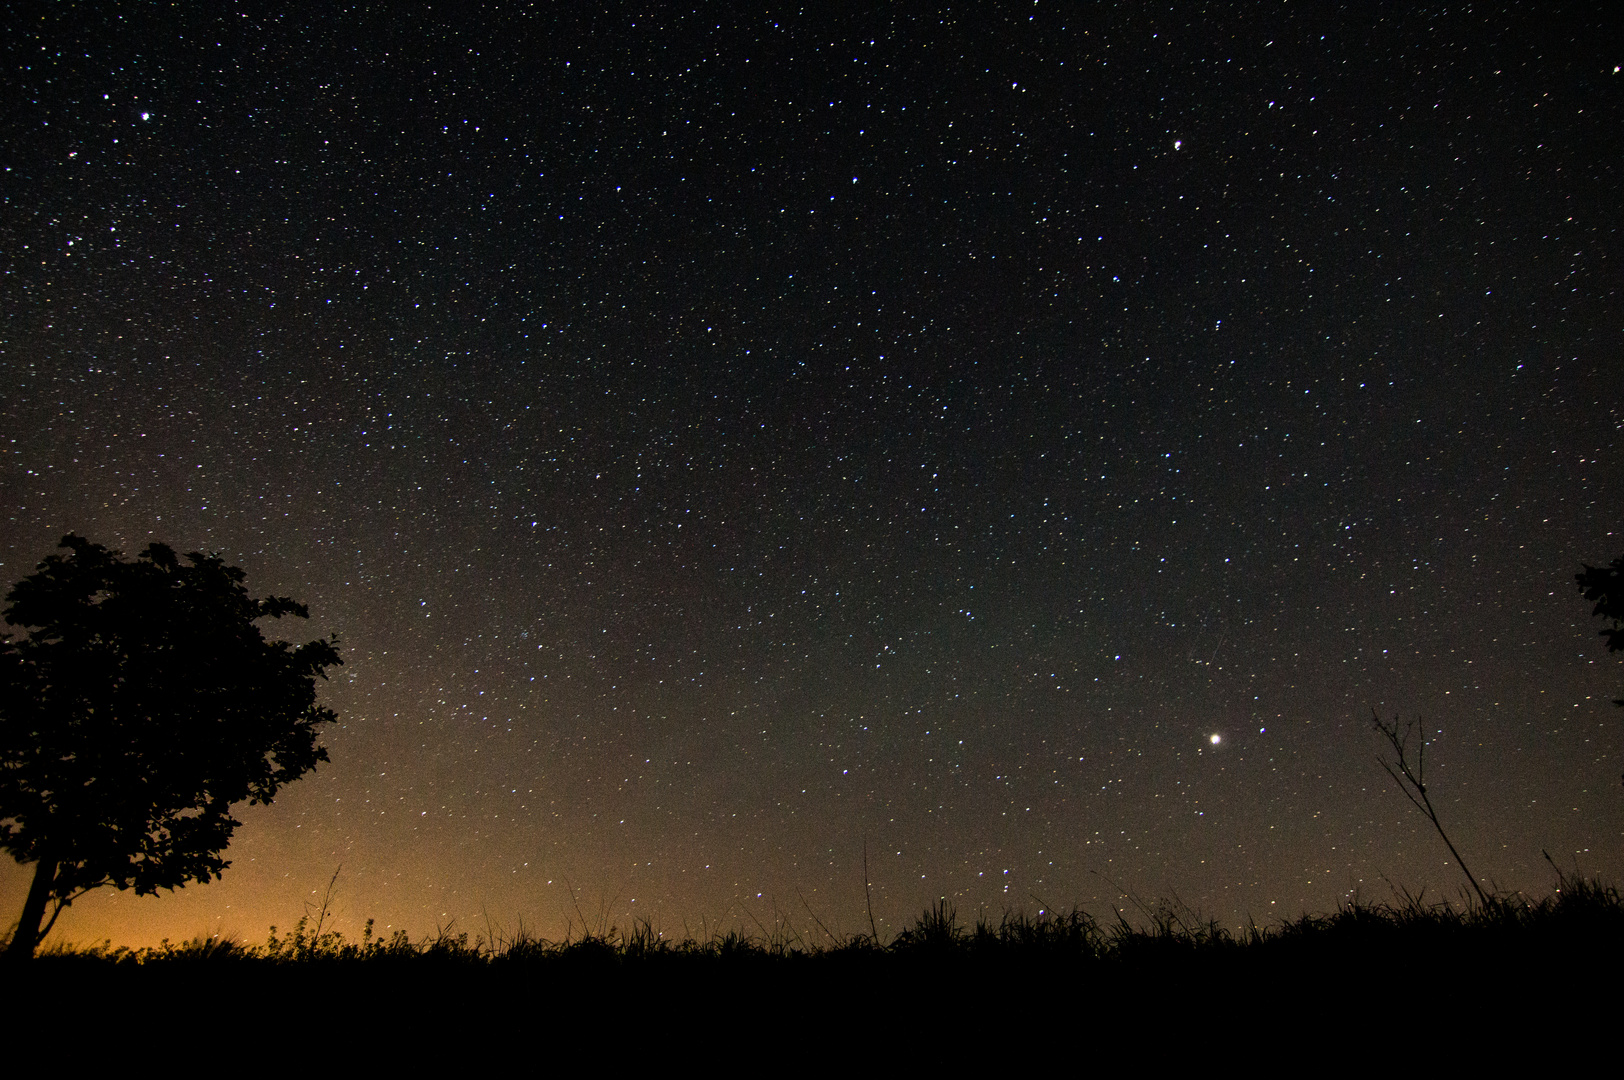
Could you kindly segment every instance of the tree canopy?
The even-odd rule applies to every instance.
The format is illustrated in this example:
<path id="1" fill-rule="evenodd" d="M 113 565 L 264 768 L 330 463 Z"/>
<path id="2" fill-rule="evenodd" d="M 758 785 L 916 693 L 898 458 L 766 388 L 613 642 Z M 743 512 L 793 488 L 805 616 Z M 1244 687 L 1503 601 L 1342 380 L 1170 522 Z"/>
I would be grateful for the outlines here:
<path id="1" fill-rule="evenodd" d="M 309 617 L 306 607 L 286 597 L 251 598 L 242 584 L 246 574 L 213 555 L 193 553 L 180 560 L 169 546 L 152 543 L 133 561 L 74 534 L 59 544 L 68 553 L 50 556 L 6 595 L 5 622 L 27 630 L 18 640 L 0 636 L 0 845 L 21 863 L 36 863 L 34 879 L 8 954 L 29 956 L 65 905 L 89 890 L 106 884 L 147 894 L 217 877 L 230 864 L 220 856 L 239 823 L 230 813 L 235 802 L 269 803 L 280 788 L 329 758 L 317 741 L 319 726 L 336 718 L 316 701 L 315 679 L 340 661 L 335 638 L 298 645 L 266 640 L 254 622 L 262 618 Z M 40 929 L 46 906 L 55 905 L 50 922 Z"/>
<path id="2" fill-rule="evenodd" d="M 1611 620 L 1611 626 L 1598 631 L 1606 640 L 1608 651 L 1613 652 L 1624 650 L 1624 556 L 1620 556 L 1607 567 L 1593 567 L 1586 564 L 1577 576 L 1579 585 L 1585 600 L 1595 602 L 1593 615 Z M 1624 699 L 1618 699 L 1615 704 L 1624 706 Z"/>

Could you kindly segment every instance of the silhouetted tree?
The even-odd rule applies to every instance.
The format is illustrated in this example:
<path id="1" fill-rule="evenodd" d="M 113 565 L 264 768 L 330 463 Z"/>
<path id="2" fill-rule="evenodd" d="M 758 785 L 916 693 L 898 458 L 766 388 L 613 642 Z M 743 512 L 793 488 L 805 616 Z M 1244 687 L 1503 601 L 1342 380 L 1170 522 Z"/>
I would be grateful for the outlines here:
<path id="1" fill-rule="evenodd" d="M 18 640 L 0 636 L 0 844 L 21 863 L 35 863 L 34 878 L 6 955 L 10 960 L 29 957 L 65 907 L 88 890 L 108 884 L 144 895 L 218 877 L 229 864 L 220 857 L 238 823 L 229 813 L 234 802 L 269 803 L 279 788 L 329 758 L 317 741 L 317 727 L 335 717 L 315 702 L 315 678 L 340 661 L 334 638 L 300 645 L 266 641 L 254 622 L 262 617 L 308 616 L 307 608 L 285 597 L 251 598 L 243 587 L 244 572 L 214 556 L 191 553 L 183 563 L 169 546 L 152 543 L 134 562 L 73 534 L 61 541 L 68 555 L 51 555 L 9 592 L 4 619 L 28 632 Z"/>
<path id="2" fill-rule="evenodd" d="M 1594 602 L 1593 615 L 1611 620 L 1612 625 L 1598 632 L 1606 639 L 1608 651 L 1613 652 L 1624 650 L 1624 555 L 1605 567 L 1593 567 L 1586 564 L 1577 576 L 1578 583 L 1585 600 Z M 1624 698 L 1613 703 L 1624 707 Z"/>

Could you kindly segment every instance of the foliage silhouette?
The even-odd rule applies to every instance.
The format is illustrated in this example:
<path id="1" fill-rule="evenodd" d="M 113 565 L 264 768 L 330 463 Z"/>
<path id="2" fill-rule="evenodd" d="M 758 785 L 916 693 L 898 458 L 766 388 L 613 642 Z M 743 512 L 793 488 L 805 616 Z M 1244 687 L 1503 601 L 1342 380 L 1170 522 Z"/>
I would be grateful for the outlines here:
<path id="1" fill-rule="evenodd" d="M 1577 576 L 1578 584 L 1585 600 L 1594 602 L 1593 615 L 1611 620 L 1612 625 L 1597 632 L 1606 639 L 1609 652 L 1624 651 L 1624 556 L 1620 556 L 1607 567 L 1593 567 L 1586 564 Z M 1624 707 L 1624 699 L 1616 699 L 1614 704 Z"/>
<path id="2" fill-rule="evenodd" d="M 308 616 L 307 608 L 286 597 L 250 598 L 243 586 L 244 572 L 215 556 L 191 553 L 183 563 L 167 545 L 150 544 L 134 562 L 71 533 L 60 544 L 69 554 L 50 556 L 8 593 L 5 622 L 28 630 L 18 641 L 0 636 L 0 845 L 21 863 L 35 863 L 34 878 L 6 955 L 10 960 L 29 957 L 65 906 L 92 888 L 109 885 L 146 895 L 217 877 L 230 864 L 220 857 L 238 823 L 229 812 L 236 802 L 269 803 L 280 787 L 328 759 L 316 729 L 335 715 L 315 702 L 315 678 L 340 661 L 334 639 L 298 645 L 266 641 L 254 623 L 262 617 Z"/>

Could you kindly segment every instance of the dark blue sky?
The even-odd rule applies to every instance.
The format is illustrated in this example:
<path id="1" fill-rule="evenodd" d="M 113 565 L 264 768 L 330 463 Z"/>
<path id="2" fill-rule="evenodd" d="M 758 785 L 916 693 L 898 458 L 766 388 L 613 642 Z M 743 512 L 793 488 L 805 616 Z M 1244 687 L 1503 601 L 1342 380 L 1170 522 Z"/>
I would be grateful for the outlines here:
<path id="1" fill-rule="evenodd" d="M 1038 5 L 956 10 L 886 5 L 842 14 L 619 8 L 593 15 L 398 4 L 301 20 L 246 8 L 187 15 L 132 5 L 40 7 L 7 35 L 0 186 L 0 416 L 9 450 L 0 480 L 0 576 L 15 582 L 69 529 L 133 553 L 151 539 L 217 552 L 248 570 L 251 589 L 301 598 L 344 646 L 329 764 L 244 820 L 224 881 L 156 900 L 96 894 L 63 918 L 64 934 L 136 941 L 287 923 L 340 862 L 343 913 L 417 931 L 491 916 L 561 934 L 567 919 L 648 917 L 669 931 L 774 918 L 859 928 L 865 842 L 879 915 L 892 928 L 940 895 L 969 910 L 1174 895 L 1226 921 L 1284 916 L 1404 885 L 1455 890 L 1459 871 L 1377 766 L 1370 711 L 1421 717 L 1435 730 L 1433 787 L 1464 856 L 1505 888 L 1545 887 L 1541 850 L 1617 878 L 1624 818 L 1619 662 L 1604 654 L 1573 574 L 1624 552 L 1619 247 L 1624 75 L 1616 22 L 1596 7 Z M 0 875 L 0 901 L 20 906 L 26 871 Z"/>

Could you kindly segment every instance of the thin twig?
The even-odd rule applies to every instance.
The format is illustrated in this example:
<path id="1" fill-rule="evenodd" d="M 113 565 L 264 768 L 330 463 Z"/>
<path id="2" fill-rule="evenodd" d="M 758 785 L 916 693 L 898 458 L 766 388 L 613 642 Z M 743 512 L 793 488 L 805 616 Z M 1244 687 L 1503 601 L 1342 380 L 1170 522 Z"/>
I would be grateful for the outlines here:
<path id="1" fill-rule="evenodd" d="M 840 939 L 831 932 L 827 928 L 810 907 L 803 894 L 797 888 L 797 895 L 813 921 L 830 939 L 838 947 L 840 944 Z"/>
<path id="2" fill-rule="evenodd" d="M 584 936 L 591 937 L 590 925 L 581 908 L 572 882 L 567 875 L 561 875 L 571 896 L 572 905 L 581 922 Z"/>
<path id="3" fill-rule="evenodd" d="M 1492 901 L 1467 866 L 1444 829 L 1437 813 L 1430 800 L 1424 777 L 1424 762 L 1426 739 L 1423 731 L 1414 767 L 1409 763 L 1408 742 L 1416 727 L 1416 721 L 1407 722 L 1401 729 L 1397 716 L 1392 723 L 1384 722 L 1376 712 L 1372 710 L 1373 727 L 1394 749 L 1396 760 L 1392 762 L 1378 756 L 1378 761 L 1410 802 L 1430 820 L 1485 908 L 1493 905 Z"/>
<path id="4" fill-rule="evenodd" d="M 782 913 L 776 901 L 776 896 L 770 898 L 773 907 L 775 918 L 775 924 L 781 924 L 788 929 L 789 936 L 804 949 L 807 947 L 803 937 L 790 921 L 786 915 Z"/>
<path id="5" fill-rule="evenodd" d="M 1109 877 L 1097 870 L 1093 870 L 1092 873 L 1106 881 L 1118 890 L 1119 894 L 1127 896 L 1138 909 L 1149 918 L 1155 920 L 1155 912 L 1135 893 L 1127 889 Z M 1118 910 L 1118 918 L 1124 927 L 1129 926 Z"/>
<path id="6" fill-rule="evenodd" d="M 334 873 L 324 894 L 313 936 L 314 939 L 319 939 L 324 921 L 329 913 L 331 899 L 343 864 L 339 864 Z"/>
<path id="7" fill-rule="evenodd" d="M 873 944 L 879 946 L 879 938 L 872 908 L 872 899 L 869 875 L 867 843 L 865 835 L 863 847 L 863 865 L 865 896 L 868 920 L 870 924 Z"/>

